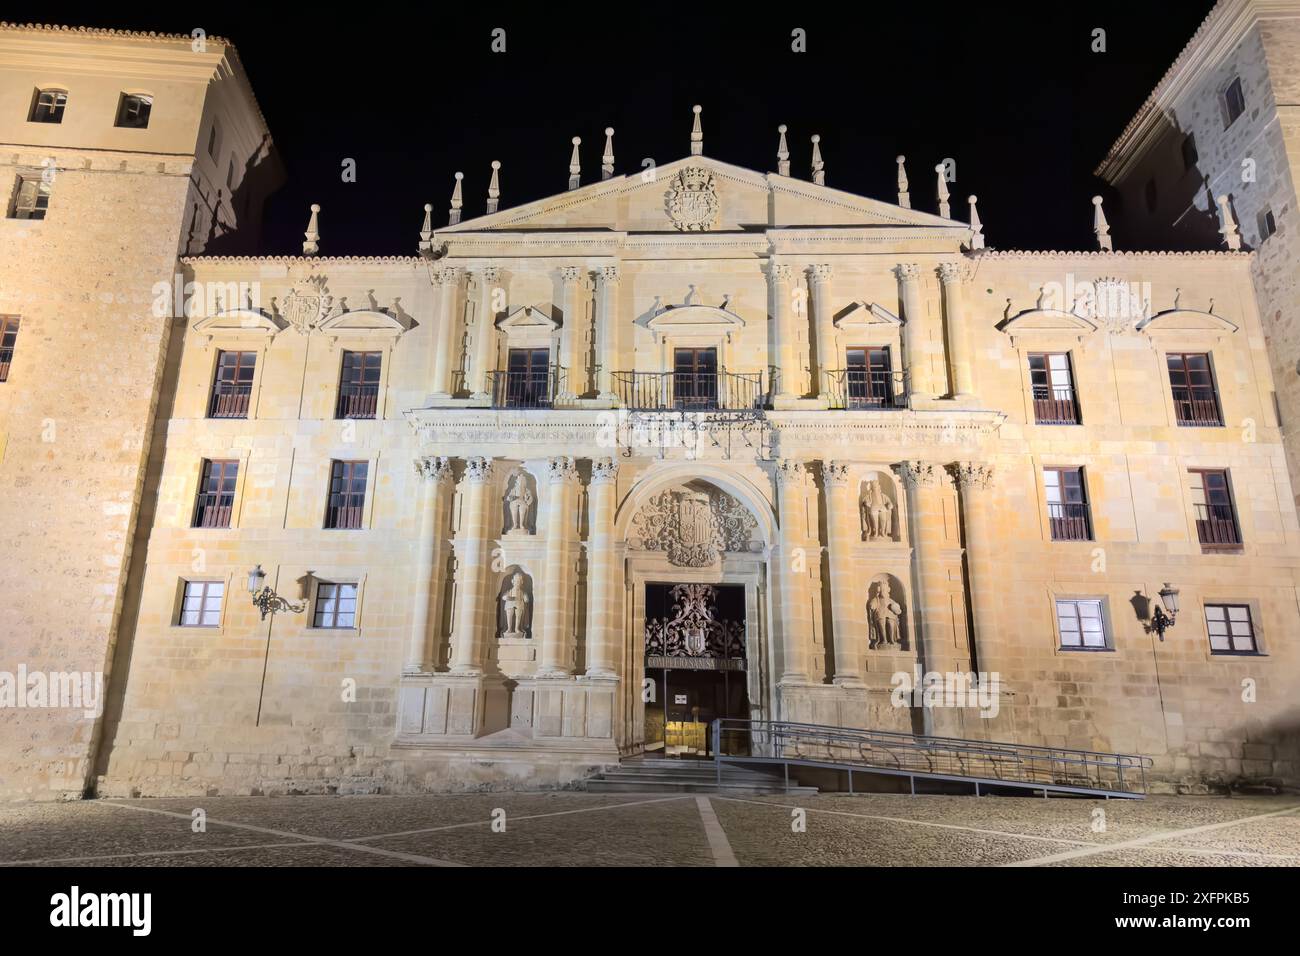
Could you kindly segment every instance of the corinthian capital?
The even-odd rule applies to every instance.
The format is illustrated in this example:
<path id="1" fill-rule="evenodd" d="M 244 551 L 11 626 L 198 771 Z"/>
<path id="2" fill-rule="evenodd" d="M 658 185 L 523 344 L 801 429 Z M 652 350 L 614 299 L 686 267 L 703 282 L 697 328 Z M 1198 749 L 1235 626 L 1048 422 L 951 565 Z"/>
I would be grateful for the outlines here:
<path id="1" fill-rule="evenodd" d="M 485 457 L 471 457 L 466 460 L 466 466 L 464 476 L 464 480 L 472 484 L 484 484 L 490 481 L 492 477 L 492 459 Z"/>
<path id="2" fill-rule="evenodd" d="M 559 268 L 559 274 L 562 281 L 566 285 L 578 282 L 582 277 L 582 271 L 580 267 L 575 265 L 566 265 Z"/>
<path id="3" fill-rule="evenodd" d="M 896 266 L 894 270 L 897 279 L 901 282 L 919 282 L 921 274 L 920 266 L 915 263 L 907 263 Z"/>
<path id="4" fill-rule="evenodd" d="M 990 486 L 994 477 L 994 466 L 986 463 L 972 462 L 959 462 L 950 466 L 949 470 L 953 477 L 954 481 L 963 493 L 985 490 Z"/>
<path id="5" fill-rule="evenodd" d="M 942 282 L 946 284 L 960 281 L 962 274 L 962 268 L 958 263 L 952 262 L 943 262 L 938 267 L 937 272 Z"/>
<path id="6" fill-rule="evenodd" d="M 618 471 L 618 463 L 612 458 L 606 457 L 593 460 L 592 465 L 592 476 L 591 480 L 593 484 L 604 484 L 616 482 Z"/>
<path id="7" fill-rule="evenodd" d="M 847 487 L 849 482 L 850 468 L 848 464 L 836 461 L 829 461 L 824 464 L 823 471 L 823 477 L 827 487 L 842 488 Z"/>
<path id="8" fill-rule="evenodd" d="M 806 470 L 803 462 L 793 459 L 782 459 L 777 462 L 776 475 L 777 481 L 782 485 L 796 486 L 804 484 L 806 479 Z"/>
<path id="9" fill-rule="evenodd" d="M 940 477 L 940 468 L 933 463 L 916 460 L 903 461 L 895 466 L 900 479 L 910 487 L 932 487 L 938 484 Z"/>
<path id="10" fill-rule="evenodd" d="M 792 279 L 793 271 L 790 265 L 786 263 L 776 262 L 768 262 L 767 271 L 769 282 L 773 284 L 789 282 Z"/>
<path id="11" fill-rule="evenodd" d="M 451 477 L 451 470 L 450 461 L 447 457 L 437 456 L 424 456 L 416 459 L 414 464 L 418 477 L 426 481 L 431 481 L 437 483 L 443 482 Z"/>
<path id="12" fill-rule="evenodd" d="M 814 284 L 820 284 L 831 281 L 833 270 L 831 264 L 816 264 L 810 267 L 809 272 L 810 277 Z"/>
<path id="13" fill-rule="evenodd" d="M 620 266 L 616 264 L 604 265 L 597 275 L 597 282 L 602 286 L 607 286 L 617 284 L 621 279 L 621 273 Z"/>
<path id="14" fill-rule="evenodd" d="M 573 458 L 568 456 L 560 456 L 548 460 L 548 481 L 553 484 L 577 482 L 578 473 Z"/>

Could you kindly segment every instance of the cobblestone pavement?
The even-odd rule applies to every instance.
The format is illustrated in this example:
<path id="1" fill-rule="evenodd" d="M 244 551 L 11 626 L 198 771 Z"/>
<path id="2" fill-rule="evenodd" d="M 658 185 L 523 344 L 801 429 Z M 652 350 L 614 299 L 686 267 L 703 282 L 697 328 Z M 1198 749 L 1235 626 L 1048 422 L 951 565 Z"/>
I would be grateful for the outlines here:
<path id="1" fill-rule="evenodd" d="M 1300 866 L 1300 798 L 1153 797 L 1141 802 L 1023 798 L 829 794 L 794 797 L 674 796 L 553 792 L 345 797 L 244 797 L 86 801 L 78 803 L 0 806 L 0 865 L 165 866 L 286 866 L 609 865 L 654 866 L 775 865 Z M 206 828 L 195 833 L 195 810 L 203 810 Z"/>

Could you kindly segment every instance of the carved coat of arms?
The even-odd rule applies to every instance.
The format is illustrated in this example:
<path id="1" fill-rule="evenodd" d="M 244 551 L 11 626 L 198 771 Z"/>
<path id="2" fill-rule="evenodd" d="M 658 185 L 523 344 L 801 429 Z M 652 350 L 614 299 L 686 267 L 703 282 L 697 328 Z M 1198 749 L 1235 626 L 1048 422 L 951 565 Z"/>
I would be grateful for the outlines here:
<path id="1" fill-rule="evenodd" d="M 633 518 L 632 535 L 643 549 L 665 552 L 670 564 L 686 567 L 704 567 L 712 564 L 723 551 L 743 552 L 748 550 L 757 528 L 757 522 L 744 506 L 726 494 L 685 488 L 665 492 L 650 499 Z"/>
<path id="2" fill-rule="evenodd" d="M 302 283 L 297 284 L 279 305 L 278 312 L 280 317 L 286 321 L 298 332 L 304 333 L 315 327 L 320 321 L 329 316 L 333 307 L 333 298 L 327 294 L 325 278 L 315 277 Z"/>
<path id="3" fill-rule="evenodd" d="M 674 176 L 666 196 L 666 204 L 669 217 L 678 229 L 684 231 L 707 231 L 715 224 L 720 207 L 715 178 L 709 170 L 701 167 L 685 167 Z"/>

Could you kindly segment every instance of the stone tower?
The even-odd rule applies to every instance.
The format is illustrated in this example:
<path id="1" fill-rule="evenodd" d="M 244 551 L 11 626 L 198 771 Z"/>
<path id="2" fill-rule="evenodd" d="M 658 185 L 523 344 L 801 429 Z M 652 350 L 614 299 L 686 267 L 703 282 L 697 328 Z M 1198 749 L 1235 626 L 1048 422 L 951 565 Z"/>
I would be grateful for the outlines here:
<path id="1" fill-rule="evenodd" d="M 232 44 L 220 39 L 2 23 L 0 29 L 0 245 L 0 321 L 4 326 L 0 389 L 0 530 L 6 557 L 0 583 L 0 799 L 78 797 L 88 785 L 124 605 L 159 404 L 169 403 L 165 382 L 177 299 L 172 293 L 180 254 L 237 250 L 240 239 L 257 235 L 262 202 L 280 178 L 268 131 Z"/>

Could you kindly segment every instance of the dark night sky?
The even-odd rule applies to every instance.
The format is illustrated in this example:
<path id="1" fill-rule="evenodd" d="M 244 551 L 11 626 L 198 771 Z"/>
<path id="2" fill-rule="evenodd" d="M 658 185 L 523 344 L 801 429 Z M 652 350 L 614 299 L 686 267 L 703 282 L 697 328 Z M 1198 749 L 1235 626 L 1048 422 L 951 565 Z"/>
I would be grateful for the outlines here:
<path id="1" fill-rule="evenodd" d="M 793 176 L 809 179 L 810 133 L 820 133 L 829 186 L 893 202 L 897 153 L 906 153 L 914 207 L 935 210 L 933 164 L 949 155 L 958 161 L 953 213 L 965 219 L 965 196 L 976 192 L 989 243 L 996 248 L 1080 249 L 1092 247 L 1090 196 L 1100 190 L 1092 170 L 1211 8 L 1212 0 L 1091 0 L 1085 3 L 922 3 L 793 5 L 778 13 L 768 4 L 698 7 L 691 4 L 551 4 L 524 14 L 495 3 L 427 6 L 222 4 L 166 7 L 53 6 L 40 11 L 46 22 L 188 33 L 196 26 L 236 42 L 290 178 L 269 204 L 262 252 L 298 252 L 310 202 L 321 203 L 322 254 L 413 254 L 424 202 L 434 204 L 436 225 L 445 223 L 454 170 L 465 171 L 466 219 L 482 213 L 491 159 L 502 160 L 502 208 L 565 190 L 571 136 L 582 136 L 583 183 L 598 180 L 604 126 L 614 126 L 618 173 L 638 171 L 644 156 L 664 164 L 688 153 L 692 103 L 703 104 L 705 155 L 759 171 L 774 170 L 778 124 L 789 125 Z M 807 30 L 808 53 L 791 53 L 791 30 Z M 507 30 L 507 53 L 490 52 L 491 30 Z M 357 159 L 357 183 L 341 182 L 341 162 Z M 1107 52 L 1091 53 L 1091 31 L 1106 29 Z"/>

